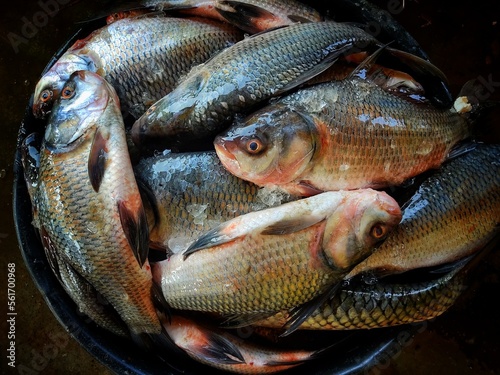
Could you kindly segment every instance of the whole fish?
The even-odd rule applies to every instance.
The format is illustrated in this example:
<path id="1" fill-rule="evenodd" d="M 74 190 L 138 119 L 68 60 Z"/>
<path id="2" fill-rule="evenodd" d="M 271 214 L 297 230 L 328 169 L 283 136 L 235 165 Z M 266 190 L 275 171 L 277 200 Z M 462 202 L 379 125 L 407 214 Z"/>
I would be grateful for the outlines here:
<path id="1" fill-rule="evenodd" d="M 183 349 L 189 356 L 197 361 L 218 369 L 241 374 L 267 374 L 279 372 L 297 366 L 318 356 L 321 350 L 303 350 L 274 348 L 254 343 L 230 333 L 226 330 L 201 324 L 187 318 L 179 316 L 172 316 L 170 322 L 164 320 L 163 325 L 169 336 L 179 348 Z"/>
<path id="2" fill-rule="evenodd" d="M 151 211 L 150 240 L 150 247 L 176 253 L 186 249 L 196 238 L 213 227 L 239 215 L 277 205 L 297 198 L 277 189 L 262 189 L 232 175 L 223 167 L 214 151 L 200 152 L 169 153 L 142 159 L 134 168 L 135 174 L 141 188 L 146 192 L 145 196 L 151 207 Z"/>
<path id="3" fill-rule="evenodd" d="M 241 0 L 237 1 L 231 0 L 145 0 L 140 3 L 144 6 L 159 10 L 178 10 L 184 13 L 202 17 L 207 17 L 228 22 L 249 33 L 256 33 L 269 29 L 292 24 L 299 22 L 303 23 L 308 22 L 319 22 L 323 20 L 322 15 L 315 9 L 303 3 L 293 0 Z"/>
<path id="4" fill-rule="evenodd" d="M 465 264 L 461 263 L 450 271 L 439 277 L 432 280 L 406 283 L 401 282 L 397 283 L 380 281 L 373 284 L 358 284 L 343 286 L 333 298 L 318 308 L 300 325 L 298 329 L 317 330 L 342 330 L 379 328 L 412 323 L 432 319 L 446 312 L 462 294 L 467 286 L 466 274 L 463 270 Z M 279 313 L 262 321 L 256 322 L 256 326 L 270 327 L 280 329 L 285 326 L 288 319 L 288 313 Z"/>
<path id="5" fill-rule="evenodd" d="M 43 228 L 38 233 L 48 262 L 51 269 L 65 291 L 76 304 L 80 312 L 88 316 L 98 325 L 120 336 L 125 336 L 127 332 L 127 328 L 112 307 L 98 295 L 97 291 L 82 277 L 60 256 L 55 245 L 51 242 L 50 237 Z M 40 157 L 40 148 L 42 141 L 42 136 L 38 133 L 31 133 L 25 137 L 21 144 L 21 158 L 25 180 L 32 207 L 32 213 L 35 223 L 38 221 L 38 210 L 36 202 L 36 197 L 39 179 Z"/>
<path id="6" fill-rule="evenodd" d="M 240 121 L 236 121 L 229 129 L 217 136 L 214 142 L 216 151 L 224 166 L 233 174 L 260 186 L 277 185 L 291 193 L 305 196 L 328 190 L 367 188 L 383 188 L 396 185 L 429 169 L 439 167 L 446 158 L 453 146 L 470 135 L 471 125 L 466 117 L 454 109 L 439 109 L 426 102 L 414 102 L 393 94 L 373 82 L 354 76 L 340 81 L 333 81 L 316 85 L 299 90 L 256 111 Z"/>
<path id="7" fill-rule="evenodd" d="M 355 48 L 359 44 L 378 43 L 371 35 L 352 25 L 326 21 L 301 24 L 295 24 L 248 37 L 221 52 L 205 63 L 199 65 L 190 71 L 174 90 L 151 106 L 134 124 L 131 130 L 132 139 L 138 147 L 154 143 L 167 148 L 177 148 L 193 140 L 213 136 L 230 123 L 236 113 L 247 109 L 274 96 L 279 95 L 311 78 L 327 68 L 342 54 Z"/>
<path id="8" fill-rule="evenodd" d="M 403 207 L 403 218 L 399 225 L 377 251 L 353 269 L 345 278 L 350 278 L 361 273 L 371 272 L 379 276 L 403 272 L 417 268 L 428 267 L 454 261 L 474 253 L 499 234 L 500 212 L 500 145 L 477 144 L 474 149 L 447 162 L 434 174 L 423 182 L 415 193 Z"/>
<path id="9" fill-rule="evenodd" d="M 400 220 L 400 209 L 395 200 L 385 193 L 369 189 L 353 191 L 329 192 L 283 204 L 279 206 L 245 214 L 228 221 L 201 236 L 182 254 L 174 254 L 169 259 L 153 264 L 154 281 L 162 288 L 163 294 L 169 306 L 175 309 L 214 312 L 244 323 L 301 305 L 328 291 L 336 283 L 358 262 L 369 254 Z"/>
<path id="10" fill-rule="evenodd" d="M 71 75 L 55 104 L 47 125 L 40 153 L 40 167 L 38 184 L 34 198 L 38 213 L 34 223 L 52 247 L 56 255 L 92 286 L 119 315 L 134 337 L 161 334 L 161 326 L 153 301 L 152 291 L 153 287 L 152 277 L 148 258 L 148 229 L 144 210 L 128 153 L 124 125 L 115 91 L 100 75 L 87 71 L 77 71 Z"/>
<path id="11" fill-rule="evenodd" d="M 206 19 L 186 19 L 154 16 L 156 17 L 123 18 L 94 31 L 84 39 L 79 40 L 72 45 L 39 80 L 35 88 L 33 110 L 36 117 L 43 117 L 50 111 L 52 104 L 60 94 L 60 90 L 72 72 L 79 70 L 89 70 L 98 73 L 114 86 L 121 101 L 122 110 L 127 111 L 137 118 L 153 103 L 171 91 L 180 77 L 188 72 L 191 67 L 203 62 L 223 49 L 233 44 L 242 38 L 241 32 L 229 25 Z"/>

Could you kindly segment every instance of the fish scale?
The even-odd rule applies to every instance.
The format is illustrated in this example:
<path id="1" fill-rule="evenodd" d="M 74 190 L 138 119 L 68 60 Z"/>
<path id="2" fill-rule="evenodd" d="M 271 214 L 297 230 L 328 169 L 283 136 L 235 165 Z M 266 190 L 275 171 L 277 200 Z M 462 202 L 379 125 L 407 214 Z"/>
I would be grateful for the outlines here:
<path id="1" fill-rule="evenodd" d="M 301 177 L 307 181 L 314 178 L 315 184 L 319 189 L 349 189 L 363 187 L 372 187 L 377 188 L 400 184 L 406 179 L 441 164 L 451 147 L 468 134 L 468 125 L 466 120 L 451 111 L 442 111 L 426 106 L 413 106 L 408 102 L 397 98 L 372 85 L 368 86 L 369 94 L 361 96 L 348 93 L 365 89 L 362 82 L 345 81 L 331 86 L 324 92 L 320 89 L 311 91 L 311 95 L 298 96 L 302 102 L 309 102 L 314 92 L 318 100 L 327 101 L 330 94 L 343 98 L 320 113 L 314 114 L 320 138 L 330 133 L 332 128 L 339 131 L 326 140 L 325 150 L 330 149 L 331 153 L 318 154 L 318 158 L 311 160 L 311 169 Z M 292 103 L 296 98 L 290 98 L 283 103 Z M 328 184 L 332 180 L 337 180 L 337 185 Z M 431 142 L 429 150 L 426 145 Z M 357 106 L 361 102 L 365 103 L 361 106 Z"/>

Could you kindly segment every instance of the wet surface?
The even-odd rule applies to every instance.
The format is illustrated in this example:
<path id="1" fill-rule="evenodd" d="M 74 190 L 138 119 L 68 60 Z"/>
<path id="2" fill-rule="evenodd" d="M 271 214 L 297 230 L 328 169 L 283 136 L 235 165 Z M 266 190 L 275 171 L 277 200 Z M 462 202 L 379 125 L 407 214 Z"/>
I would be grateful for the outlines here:
<path id="1" fill-rule="evenodd" d="M 0 235 L 1 282 L 0 301 L 5 315 L 7 308 L 8 263 L 15 265 L 15 368 L 7 366 L 6 355 L 9 347 L 7 315 L 1 319 L 1 332 L 2 374 L 50 374 L 61 373 L 84 374 L 112 374 L 65 332 L 46 304 L 27 271 L 17 243 L 12 215 L 12 188 L 14 155 L 18 132 L 29 97 L 43 69 L 49 62 L 53 53 L 82 26 L 73 20 L 86 20 L 101 12 L 102 7 L 91 1 L 78 1 L 72 6 L 62 6 L 69 1 L 58 0 L 23 3 L 15 2 L 3 7 L 1 25 L 0 84 L 4 89 L 3 102 L 0 111 L 2 130 L 0 153 L 0 193 L 1 198 Z M 439 318 L 418 327 L 420 333 L 382 353 L 371 374 L 500 374 L 500 323 L 494 305 L 500 296 L 499 282 L 500 254 L 497 247 L 479 263 L 472 275 L 470 287 L 453 307 Z M 441 1 L 438 6 L 430 0 L 406 1 L 405 8 L 401 10 L 399 1 L 375 1 L 383 9 L 394 15 L 419 43 L 434 64 L 448 76 L 453 95 L 457 95 L 462 85 L 469 79 L 478 78 L 484 83 L 484 95 L 500 102 L 500 3 L 482 0 L 461 5 L 453 1 Z M 486 142 L 500 142 L 500 108 L 481 123 L 480 136 Z"/>

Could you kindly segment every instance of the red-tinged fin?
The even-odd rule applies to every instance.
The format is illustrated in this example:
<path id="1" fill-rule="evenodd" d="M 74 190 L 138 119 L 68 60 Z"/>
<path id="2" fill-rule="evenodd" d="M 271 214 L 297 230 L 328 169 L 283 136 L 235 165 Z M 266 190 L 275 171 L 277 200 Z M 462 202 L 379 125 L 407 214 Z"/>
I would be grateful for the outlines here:
<path id="1" fill-rule="evenodd" d="M 353 43 L 349 43 L 345 45 L 332 52 L 321 61 L 312 68 L 305 72 L 294 80 L 290 82 L 275 92 L 275 95 L 280 95 L 289 91 L 301 85 L 316 76 L 323 72 L 329 68 L 342 56 L 349 53 L 355 47 Z"/>
<path id="2" fill-rule="evenodd" d="M 263 8 L 237 1 L 216 1 L 215 10 L 225 19 L 230 23 L 248 32 L 255 33 L 262 31 L 264 31 L 255 26 L 258 20 L 269 19 L 274 19 L 277 17 L 272 13 Z"/>
<path id="3" fill-rule="evenodd" d="M 100 187 L 105 174 L 108 157 L 108 137 L 105 137 L 99 129 L 95 133 L 93 141 L 89 155 L 88 164 L 88 172 L 90 181 L 95 192 L 99 192 Z"/>
<path id="4" fill-rule="evenodd" d="M 191 353 L 200 358 L 210 363 L 227 365 L 228 364 L 242 364 L 246 362 L 241 352 L 235 344 L 223 336 L 215 332 L 206 331 L 204 333 L 207 339 L 208 344 L 201 345 L 195 353 L 192 347 L 190 349 Z"/>
<path id="5" fill-rule="evenodd" d="M 149 248 L 149 233 L 146 215 L 141 205 L 141 207 L 138 212 L 129 210 L 126 201 L 119 201 L 117 204 L 119 214 L 123 230 L 136 258 L 141 268 L 147 259 Z"/>
<path id="6" fill-rule="evenodd" d="M 315 187 L 308 181 L 302 180 L 292 188 L 294 195 L 298 195 L 304 197 L 308 197 L 316 195 L 325 192 Z M 291 193 L 293 192 L 289 189 L 286 190 Z"/>

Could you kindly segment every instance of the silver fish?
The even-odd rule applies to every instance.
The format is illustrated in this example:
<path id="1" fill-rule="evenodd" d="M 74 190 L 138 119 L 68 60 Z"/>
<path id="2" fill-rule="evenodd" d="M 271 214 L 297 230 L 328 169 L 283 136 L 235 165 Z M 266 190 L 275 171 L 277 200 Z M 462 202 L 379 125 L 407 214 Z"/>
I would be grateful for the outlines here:
<path id="1" fill-rule="evenodd" d="M 58 257 L 96 290 L 116 311 L 133 336 L 156 335 L 161 333 L 161 325 L 153 301 L 153 285 L 150 267 L 148 260 L 148 230 L 146 218 L 127 149 L 124 125 L 115 91 L 100 75 L 87 71 L 76 71 L 70 78 L 62 90 L 49 119 L 41 149 L 39 179 L 34 198 L 38 213 L 34 223 L 51 244 Z"/>

